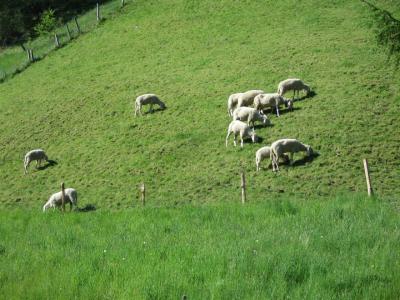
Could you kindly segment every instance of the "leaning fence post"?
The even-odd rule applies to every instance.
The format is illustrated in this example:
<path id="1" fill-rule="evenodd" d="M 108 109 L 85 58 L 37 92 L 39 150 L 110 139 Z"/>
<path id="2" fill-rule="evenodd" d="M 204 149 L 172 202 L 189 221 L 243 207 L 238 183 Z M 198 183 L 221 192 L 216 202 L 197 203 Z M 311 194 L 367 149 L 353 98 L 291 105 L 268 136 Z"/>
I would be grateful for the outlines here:
<path id="1" fill-rule="evenodd" d="M 71 35 L 71 32 L 69 28 L 68 23 L 66 23 L 66 28 L 69 39 L 70 41 L 72 37 Z"/>
<path id="2" fill-rule="evenodd" d="M 139 188 L 141 195 L 141 201 L 143 206 L 145 206 L 145 199 L 146 193 L 145 184 L 143 183 L 141 183 L 139 187 Z"/>
<path id="3" fill-rule="evenodd" d="M 60 47 L 59 39 L 57 33 L 54 33 L 55 43 L 55 45 L 57 48 Z"/>
<path id="4" fill-rule="evenodd" d="M 368 196 L 372 196 L 373 195 L 373 191 L 370 178 L 369 172 L 368 163 L 367 159 L 363 159 L 364 168 L 365 174 L 367 185 Z"/>
<path id="5" fill-rule="evenodd" d="M 63 181 L 61 184 L 61 192 L 62 200 L 61 198 L 62 202 L 62 211 L 65 212 L 65 186 Z"/>
<path id="6" fill-rule="evenodd" d="M 242 203 L 243 205 L 246 201 L 246 186 L 245 175 L 244 171 L 241 171 L 241 185 L 242 199 Z"/>
<path id="7" fill-rule="evenodd" d="M 77 29 L 79 35 L 81 32 L 80 26 L 79 26 L 77 18 L 78 17 L 74 17 L 74 19 Z"/>
<path id="8" fill-rule="evenodd" d="M 96 3 L 96 19 L 98 23 L 100 20 L 100 12 L 99 3 Z"/>

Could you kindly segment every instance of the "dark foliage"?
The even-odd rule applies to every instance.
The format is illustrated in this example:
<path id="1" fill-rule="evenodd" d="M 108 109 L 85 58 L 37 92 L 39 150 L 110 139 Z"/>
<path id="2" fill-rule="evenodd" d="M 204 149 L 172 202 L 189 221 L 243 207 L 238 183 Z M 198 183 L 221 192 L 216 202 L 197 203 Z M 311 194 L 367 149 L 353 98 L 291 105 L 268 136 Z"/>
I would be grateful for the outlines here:
<path id="1" fill-rule="evenodd" d="M 70 19 L 74 16 L 94 7 L 97 2 L 103 3 L 107 1 L 91 0 L 0 0 L 0 45 L 7 45 L 21 43 L 28 38 L 35 34 L 34 27 L 40 20 L 41 14 L 48 9 L 54 10 L 57 18 L 62 22 Z"/>

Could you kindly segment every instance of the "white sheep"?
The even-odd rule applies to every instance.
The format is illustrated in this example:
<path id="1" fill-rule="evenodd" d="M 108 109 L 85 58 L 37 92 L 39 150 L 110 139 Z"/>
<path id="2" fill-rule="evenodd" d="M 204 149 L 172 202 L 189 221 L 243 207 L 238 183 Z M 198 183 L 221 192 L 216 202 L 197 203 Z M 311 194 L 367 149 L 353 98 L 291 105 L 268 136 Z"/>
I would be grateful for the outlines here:
<path id="1" fill-rule="evenodd" d="M 293 110 L 293 102 L 294 101 L 285 99 L 285 98 L 277 93 L 264 93 L 266 94 L 261 94 L 257 95 L 254 99 L 254 105 L 255 109 L 262 111 L 264 108 L 268 107 L 275 108 L 277 116 L 279 117 L 279 107 L 280 105 L 284 105 L 290 109 L 288 110 Z"/>
<path id="2" fill-rule="evenodd" d="M 247 106 L 251 106 L 253 104 L 254 100 L 255 97 L 260 94 L 264 93 L 264 91 L 262 90 L 250 90 L 246 92 L 240 94 L 238 98 L 238 102 L 237 107 Z"/>
<path id="3" fill-rule="evenodd" d="M 269 125 L 270 121 L 266 115 L 261 111 L 256 110 L 255 108 L 245 107 L 239 107 L 233 111 L 233 120 L 236 120 L 247 121 L 247 125 L 248 123 L 249 127 L 251 122 L 253 129 L 254 127 L 254 123 L 255 121 L 259 121 L 263 123 L 265 125 Z"/>
<path id="4" fill-rule="evenodd" d="M 49 199 L 43 207 L 43 212 L 50 208 L 53 208 L 53 211 L 56 207 L 60 207 L 62 204 L 62 191 L 52 194 Z M 69 188 L 65 189 L 65 199 L 64 197 L 65 204 L 70 204 L 70 210 L 72 210 L 72 206 L 76 206 L 77 208 L 77 200 L 78 202 L 77 194 L 76 190 L 72 188 Z"/>
<path id="5" fill-rule="evenodd" d="M 260 169 L 260 165 L 263 160 L 267 158 L 270 158 L 271 148 L 270 146 L 265 146 L 256 151 L 256 170 L 259 171 Z M 289 159 L 287 155 L 284 154 L 283 157 L 286 162 Z"/>
<path id="6" fill-rule="evenodd" d="M 297 95 L 299 98 L 299 92 L 302 90 L 306 91 L 307 96 L 308 96 L 311 90 L 309 86 L 310 85 L 305 84 L 302 80 L 298 79 L 287 79 L 285 80 L 280 82 L 278 86 L 278 90 L 277 93 L 282 96 L 287 92 L 293 90 L 293 100 L 297 91 Z"/>
<path id="7" fill-rule="evenodd" d="M 238 135 L 240 136 L 241 142 L 241 146 L 243 149 L 243 138 L 247 137 L 251 137 L 251 138 L 254 144 L 255 143 L 257 138 L 255 131 L 250 128 L 247 124 L 243 122 L 238 120 L 234 120 L 229 124 L 228 131 L 226 138 L 226 148 L 228 144 L 228 138 L 233 132 L 234 136 L 234 146 L 236 146 L 237 145 L 236 140 Z"/>
<path id="8" fill-rule="evenodd" d="M 234 109 L 238 102 L 238 100 L 239 96 L 243 93 L 237 93 L 230 95 L 228 99 L 228 114 L 231 118 Z"/>
<path id="9" fill-rule="evenodd" d="M 272 163 L 273 171 L 279 171 L 279 158 L 284 157 L 284 153 L 289 153 L 290 166 L 293 164 L 293 154 L 297 152 L 306 152 L 308 156 L 312 156 L 313 152 L 312 148 L 308 145 L 304 144 L 299 141 L 295 139 L 280 139 L 271 144 L 270 158 Z"/>
<path id="10" fill-rule="evenodd" d="M 40 149 L 34 149 L 36 150 L 32 150 L 27 153 L 24 158 L 24 173 L 27 174 L 27 169 L 32 161 L 36 160 L 36 168 L 40 165 L 43 160 L 48 161 L 48 158 L 44 150 Z"/>
<path id="11" fill-rule="evenodd" d="M 161 101 L 157 95 L 153 94 L 143 94 L 145 95 L 138 96 L 135 101 L 135 115 L 136 117 L 138 113 L 141 114 L 141 109 L 143 105 L 147 105 L 150 104 L 150 107 L 149 112 L 153 112 L 153 105 L 155 104 L 159 105 L 161 109 L 165 109 L 166 108 L 165 103 Z"/>

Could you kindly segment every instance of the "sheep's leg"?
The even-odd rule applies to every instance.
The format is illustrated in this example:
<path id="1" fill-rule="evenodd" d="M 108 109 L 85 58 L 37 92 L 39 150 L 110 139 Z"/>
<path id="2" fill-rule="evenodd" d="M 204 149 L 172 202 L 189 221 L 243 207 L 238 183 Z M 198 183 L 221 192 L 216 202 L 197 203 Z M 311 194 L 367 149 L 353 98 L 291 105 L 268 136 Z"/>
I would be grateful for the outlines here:
<path id="1" fill-rule="evenodd" d="M 276 109 L 277 118 L 278 117 L 280 117 L 279 111 L 279 107 L 277 104 Z"/>
<path id="2" fill-rule="evenodd" d="M 226 148 L 228 145 L 228 140 L 231 133 L 232 132 L 228 130 L 228 132 L 226 138 Z"/>
<path id="3" fill-rule="evenodd" d="M 236 148 L 237 144 L 237 133 L 234 133 L 234 145 Z"/>
<path id="4" fill-rule="evenodd" d="M 289 156 L 291 157 L 289 157 L 290 165 L 291 166 L 293 166 L 293 157 L 294 153 L 292 152 L 291 151 Z"/>
<path id="5" fill-rule="evenodd" d="M 27 169 L 29 165 L 29 161 L 27 160 L 25 160 L 24 163 L 24 174 L 27 174 Z"/>
<path id="6" fill-rule="evenodd" d="M 151 102 L 150 106 L 149 113 L 153 113 L 153 105 Z"/>
<path id="7" fill-rule="evenodd" d="M 244 134 L 240 133 L 241 144 L 241 148 L 243 148 L 243 135 Z"/>

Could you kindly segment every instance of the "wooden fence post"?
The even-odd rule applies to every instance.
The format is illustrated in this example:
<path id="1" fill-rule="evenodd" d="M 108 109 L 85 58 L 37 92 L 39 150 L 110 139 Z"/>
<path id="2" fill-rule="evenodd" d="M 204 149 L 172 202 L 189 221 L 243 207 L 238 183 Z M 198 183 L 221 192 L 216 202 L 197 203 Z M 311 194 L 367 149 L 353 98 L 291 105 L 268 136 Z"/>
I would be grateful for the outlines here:
<path id="1" fill-rule="evenodd" d="M 79 35 L 81 32 L 80 26 L 79 26 L 77 18 L 78 17 L 74 17 L 74 19 L 77 29 Z"/>
<path id="2" fill-rule="evenodd" d="M 142 183 L 139 188 L 141 193 L 141 201 L 143 206 L 145 206 L 145 200 L 146 192 L 145 185 L 146 184 Z"/>
<path id="3" fill-rule="evenodd" d="M 368 196 L 372 196 L 373 195 L 373 191 L 370 178 L 369 172 L 368 163 L 367 159 L 363 159 L 364 168 L 365 174 L 367 185 Z"/>
<path id="4" fill-rule="evenodd" d="M 246 186 L 245 175 L 244 171 L 241 171 L 241 183 L 242 199 L 242 203 L 243 205 L 246 201 Z"/>
<path id="5" fill-rule="evenodd" d="M 61 184 L 61 188 L 62 204 L 62 211 L 65 212 L 65 186 L 63 181 Z"/>
<path id="6" fill-rule="evenodd" d="M 71 32 L 69 28 L 68 23 L 66 23 L 66 28 L 69 39 L 70 41 L 72 39 Z"/>
<path id="7" fill-rule="evenodd" d="M 61 46 L 60 45 L 59 39 L 57 33 L 54 33 L 55 43 L 55 45 L 57 48 Z"/>
<path id="8" fill-rule="evenodd" d="M 96 6 L 96 19 L 98 23 L 100 20 L 100 12 L 99 3 L 97 3 Z"/>

